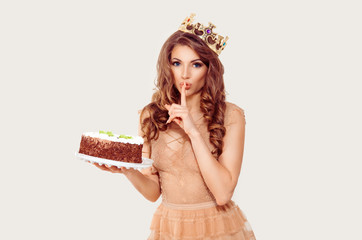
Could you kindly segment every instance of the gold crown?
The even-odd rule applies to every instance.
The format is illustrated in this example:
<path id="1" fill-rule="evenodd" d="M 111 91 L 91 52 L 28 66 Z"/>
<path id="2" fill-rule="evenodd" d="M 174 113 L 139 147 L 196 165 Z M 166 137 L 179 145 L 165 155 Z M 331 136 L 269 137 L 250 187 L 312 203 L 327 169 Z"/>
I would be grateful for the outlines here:
<path id="1" fill-rule="evenodd" d="M 200 23 L 192 24 L 195 14 L 193 13 L 189 16 L 191 17 L 186 17 L 179 28 L 180 31 L 191 33 L 201 38 L 215 53 L 219 55 L 226 45 L 226 41 L 229 39 L 227 35 L 224 39 L 224 37 L 213 32 L 213 28 L 216 28 L 216 26 L 209 22 L 209 26 L 205 27 Z"/>

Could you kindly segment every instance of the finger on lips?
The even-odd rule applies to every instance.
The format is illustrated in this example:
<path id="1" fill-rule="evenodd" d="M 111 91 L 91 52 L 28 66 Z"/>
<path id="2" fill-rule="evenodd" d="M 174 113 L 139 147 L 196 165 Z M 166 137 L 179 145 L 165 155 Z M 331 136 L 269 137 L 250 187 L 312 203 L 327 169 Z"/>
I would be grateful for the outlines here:
<path id="1" fill-rule="evenodd" d="M 183 84 L 181 94 L 181 106 L 186 106 L 186 84 Z"/>
<path id="2" fill-rule="evenodd" d="M 174 103 L 171 105 L 166 104 L 164 105 L 165 107 L 168 111 L 169 116 L 170 116 L 166 123 L 167 124 L 175 120 L 179 125 L 181 122 L 181 121 L 180 117 L 176 116 L 173 115 L 177 114 L 182 113 L 184 112 L 182 108 L 186 106 L 186 86 L 185 82 L 182 86 L 181 93 L 181 105 L 176 104 Z"/>

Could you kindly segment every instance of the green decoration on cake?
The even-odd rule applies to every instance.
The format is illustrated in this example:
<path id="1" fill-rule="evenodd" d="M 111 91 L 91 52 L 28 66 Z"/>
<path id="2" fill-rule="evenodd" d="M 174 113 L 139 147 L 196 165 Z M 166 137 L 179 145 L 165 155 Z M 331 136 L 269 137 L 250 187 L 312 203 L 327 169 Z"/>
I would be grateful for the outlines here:
<path id="1" fill-rule="evenodd" d="M 131 139 L 133 138 L 131 136 L 121 135 L 117 138 Z"/>
<path id="2" fill-rule="evenodd" d="M 106 131 L 108 132 L 100 130 L 99 133 L 101 134 L 105 134 L 109 136 L 110 137 L 116 136 L 110 131 Z M 129 139 L 133 139 L 133 137 L 131 136 L 124 135 L 120 135 L 116 138 L 120 139 L 118 138 Z"/>
<path id="3" fill-rule="evenodd" d="M 101 134 L 106 134 L 110 137 L 114 136 L 114 134 L 110 131 L 106 132 L 101 130 L 98 132 Z"/>

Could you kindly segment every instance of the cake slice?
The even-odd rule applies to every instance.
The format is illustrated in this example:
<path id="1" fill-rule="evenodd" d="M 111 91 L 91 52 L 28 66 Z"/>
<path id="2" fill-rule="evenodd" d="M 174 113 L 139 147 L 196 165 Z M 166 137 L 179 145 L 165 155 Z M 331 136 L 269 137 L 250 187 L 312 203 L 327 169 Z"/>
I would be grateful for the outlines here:
<path id="1" fill-rule="evenodd" d="M 139 136 L 124 135 L 120 135 L 114 134 L 111 132 L 98 131 L 100 132 L 89 132 L 83 133 L 80 144 L 79 153 L 100 158 L 131 163 L 142 163 L 142 156 L 143 138 Z"/>

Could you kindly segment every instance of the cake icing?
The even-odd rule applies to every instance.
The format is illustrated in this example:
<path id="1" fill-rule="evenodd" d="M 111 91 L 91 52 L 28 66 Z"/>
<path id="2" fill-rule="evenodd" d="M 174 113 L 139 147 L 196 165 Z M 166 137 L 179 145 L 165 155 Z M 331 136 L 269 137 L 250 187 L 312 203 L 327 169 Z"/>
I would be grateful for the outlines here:
<path id="1" fill-rule="evenodd" d="M 133 144 L 142 145 L 144 142 L 143 138 L 139 136 L 123 135 L 118 134 L 114 134 L 110 132 L 108 132 L 112 134 L 103 133 L 102 134 L 102 131 L 98 132 L 86 132 L 82 134 L 85 136 L 90 136 L 88 137 L 98 138 L 106 140 L 114 141 L 115 142 L 128 143 Z M 119 136 L 123 136 L 130 137 L 130 138 L 119 137 Z"/>

